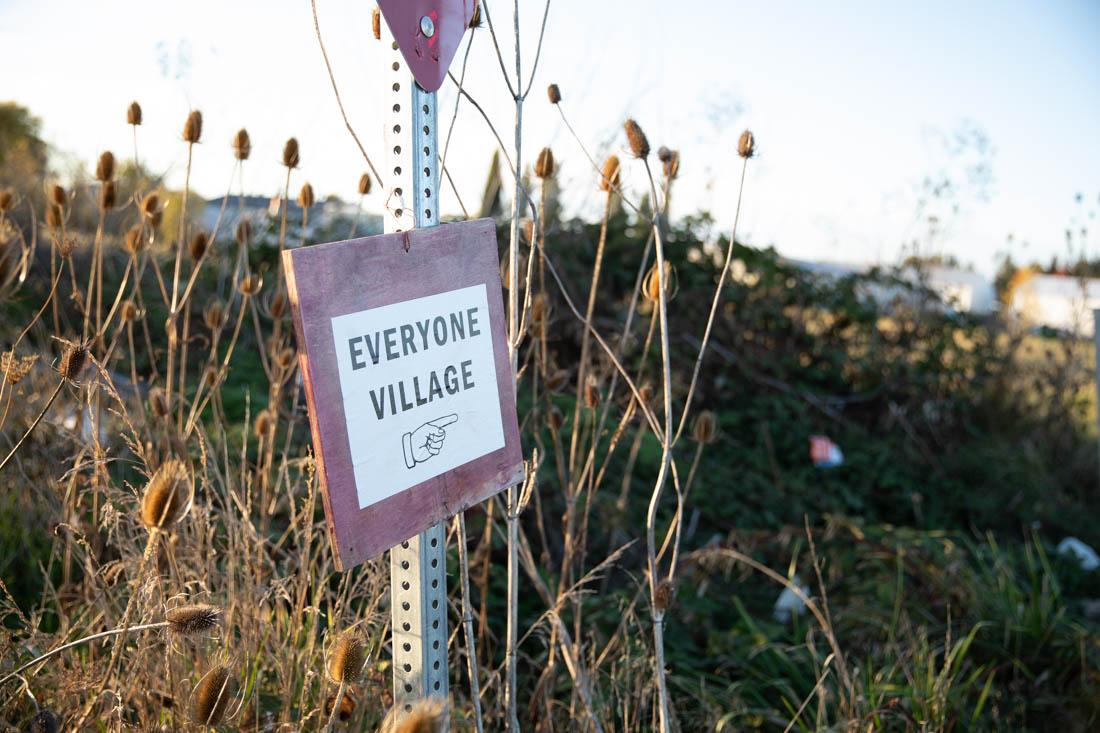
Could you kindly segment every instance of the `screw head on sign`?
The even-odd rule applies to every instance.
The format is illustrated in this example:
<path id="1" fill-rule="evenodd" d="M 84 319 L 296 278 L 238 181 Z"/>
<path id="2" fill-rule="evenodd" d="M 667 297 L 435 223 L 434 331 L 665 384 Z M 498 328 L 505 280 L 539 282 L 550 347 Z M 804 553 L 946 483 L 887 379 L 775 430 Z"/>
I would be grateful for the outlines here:
<path id="1" fill-rule="evenodd" d="M 438 90 L 447 76 L 447 71 L 474 14 L 475 0 L 377 0 L 379 8 L 409 70 L 418 84 L 428 93 Z"/>

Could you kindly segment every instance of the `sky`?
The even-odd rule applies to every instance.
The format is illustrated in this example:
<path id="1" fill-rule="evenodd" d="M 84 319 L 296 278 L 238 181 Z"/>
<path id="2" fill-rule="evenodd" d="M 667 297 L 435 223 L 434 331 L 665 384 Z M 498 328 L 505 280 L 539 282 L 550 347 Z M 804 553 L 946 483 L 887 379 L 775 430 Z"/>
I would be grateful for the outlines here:
<path id="1" fill-rule="evenodd" d="M 550 0 L 545 39 L 523 117 L 525 161 L 545 145 L 555 150 L 567 214 L 597 216 L 596 174 L 544 94 L 550 81 L 563 89 L 563 112 L 593 156 L 625 152 L 622 120 L 635 117 L 653 143 L 681 151 L 681 171 L 672 196 L 673 216 L 711 211 L 718 230 L 728 233 L 733 223 L 740 164 L 735 147 L 740 130 L 752 128 L 760 153 L 748 166 L 738 239 L 796 258 L 854 263 L 893 262 L 917 244 L 921 253 L 951 255 L 989 274 L 1006 250 L 1018 260 L 1065 258 L 1069 228 L 1077 251 L 1100 257 L 1100 4 L 1097 0 L 931 2 L 725 2 L 634 0 Z M 191 183 L 205 197 L 223 195 L 233 168 L 230 138 L 243 125 L 253 138 L 253 155 L 244 172 L 247 192 L 271 195 L 282 185 L 281 148 L 287 136 L 300 139 L 302 163 L 291 188 L 309 180 L 320 197 L 333 193 L 350 200 L 365 163 L 341 119 L 315 36 L 309 1 L 0 0 L 0 100 L 16 100 L 39 116 L 62 169 L 91 161 L 105 148 L 128 158 L 134 147 L 124 110 L 136 98 L 145 110 L 137 148 L 142 161 L 180 186 L 187 157 L 179 132 L 190 108 L 204 112 L 203 144 L 196 149 Z M 370 154 L 381 159 L 383 53 L 370 31 L 371 1 L 316 0 L 320 25 L 349 118 Z M 495 142 L 480 115 L 461 101 L 447 162 L 463 202 L 476 209 Z M 474 33 L 464 86 L 509 141 L 514 109 L 486 27 Z M 519 0 L 524 79 L 530 74 L 545 2 Z M 489 0 L 508 69 L 514 68 L 511 3 Z M 952 182 L 951 195 L 921 205 L 924 180 Z M 440 92 L 440 129 L 455 110 L 456 89 L 448 81 Z M 640 164 L 628 163 L 624 182 L 639 197 L 646 184 Z M 461 212 L 449 189 L 440 203 L 444 215 Z M 375 191 L 365 205 L 377 211 L 385 194 Z"/>

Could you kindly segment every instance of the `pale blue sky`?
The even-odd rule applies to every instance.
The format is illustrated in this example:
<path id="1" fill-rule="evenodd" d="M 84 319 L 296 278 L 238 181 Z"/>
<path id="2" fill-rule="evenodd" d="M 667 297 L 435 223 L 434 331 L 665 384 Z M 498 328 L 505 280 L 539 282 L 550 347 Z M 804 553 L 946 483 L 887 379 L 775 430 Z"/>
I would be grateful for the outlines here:
<path id="1" fill-rule="evenodd" d="M 559 82 L 570 119 L 587 144 L 603 153 L 622 148 L 621 121 L 636 116 L 654 143 L 682 150 L 682 176 L 674 196 L 675 214 L 710 209 L 724 230 L 732 223 L 737 134 L 747 125 L 755 131 L 762 155 L 749 167 L 741 237 L 796 257 L 847 261 L 892 260 L 904 241 L 927 236 L 926 216 L 917 214 L 917 188 L 926 174 L 961 169 L 968 159 L 950 157 L 943 142 L 960 129 L 984 130 L 991 148 L 992 175 L 980 198 L 973 187 L 962 190 L 957 217 L 938 209 L 942 231 L 931 246 L 989 271 L 1011 232 L 1019 258 L 1048 257 L 1065 252 L 1065 229 L 1089 226 L 1090 253 L 1100 256 L 1100 222 L 1087 219 L 1100 200 L 1100 1 L 1031 2 L 676 2 L 609 0 L 552 0 L 546 44 L 524 118 L 528 153 L 550 144 L 560 162 L 567 209 L 585 214 L 595 210 L 594 175 L 544 96 L 546 83 Z M 91 161 L 101 148 L 128 155 L 132 144 L 123 114 L 131 98 L 141 101 L 147 118 L 138 138 L 142 157 L 180 182 L 185 150 L 178 133 L 192 105 L 205 115 L 204 144 L 196 155 L 194 183 L 207 196 L 223 192 L 233 164 L 228 142 L 238 126 L 247 126 L 255 143 L 245 180 L 250 192 L 274 194 L 281 178 L 278 162 L 283 139 L 295 134 L 303 146 L 299 182 L 309 179 L 321 196 L 333 192 L 350 199 L 364 162 L 341 123 L 313 33 L 308 2 L 237 1 L 141 2 L 134 0 L 0 0 L 0 98 L 23 102 L 44 120 L 47 140 L 76 159 Z M 369 31 L 371 1 L 318 0 L 322 29 L 352 122 L 371 153 L 381 153 L 380 52 Z M 462 106 L 449 163 L 467 205 L 477 202 L 493 141 L 471 107 Z M 467 75 L 468 87 L 502 130 L 511 129 L 511 106 L 485 30 L 477 33 Z M 525 61 L 532 59 L 542 1 L 521 0 Z M 510 3 L 490 0 L 498 30 L 511 27 Z M 452 109 L 454 89 L 443 89 L 441 110 Z M 628 168 L 628 183 L 641 189 L 641 171 Z M 443 200 L 444 214 L 459 210 L 451 195 Z"/>

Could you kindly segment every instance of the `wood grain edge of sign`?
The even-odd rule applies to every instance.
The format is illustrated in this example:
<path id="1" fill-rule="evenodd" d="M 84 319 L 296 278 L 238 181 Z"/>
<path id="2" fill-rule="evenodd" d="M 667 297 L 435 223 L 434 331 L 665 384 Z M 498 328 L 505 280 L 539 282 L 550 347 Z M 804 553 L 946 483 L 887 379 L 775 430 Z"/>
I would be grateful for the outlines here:
<path id="1" fill-rule="evenodd" d="M 304 332 L 301 307 L 294 268 L 294 253 L 299 250 L 283 250 L 282 257 L 284 273 L 298 348 L 299 367 L 306 393 L 308 417 L 314 450 L 314 460 L 323 502 L 326 525 L 335 566 L 338 571 L 345 570 L 335 526 L 329 492 L 323 444 L 320 428 L 317 422 L 317 415 L 310 362 L 305 347 L 307 343 Z"/>

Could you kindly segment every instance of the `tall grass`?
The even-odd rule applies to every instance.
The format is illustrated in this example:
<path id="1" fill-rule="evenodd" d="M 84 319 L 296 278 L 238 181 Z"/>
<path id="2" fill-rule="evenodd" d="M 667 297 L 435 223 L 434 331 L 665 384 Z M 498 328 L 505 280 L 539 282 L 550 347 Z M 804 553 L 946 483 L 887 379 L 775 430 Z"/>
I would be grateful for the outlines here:
<path id="1" fill-rule="evenodd" d="M 480 3 L 514 107 L 514 142 L 504 146 L 513 203 L 501 256 L 527 470 L 525 483 L 455 518 L 451 535 L 452 700 L 424 704 L 405 722 L 391 709 L 387 565 L 381 557 L 342 574 L 332 567 L 278 253 L 287 246 L 310 246 L 314 188 L 303 184 L 292 216 L 291 179 L 309 149 L 293 137 L 283 145 L 280 209 L 273 219 L 238 220 L 251 138 L 241 129 L 224 153 L 229 186 L 211 232 L 199 231 L 188 205 L 194 146 L 202 139 L 202 116 L 189 110 L 178 146 L 186 164 L 183 192 L 171 192 L 137 166 L 140 110 L 128 109 L 137 175 L 123 179 L 101 158 L 96 182 L 73 192 L 53 187 L 41 212 L 23 195 L 0 196 L 3 363 L 0 405 L 2 507 L 26 555 L 0 564 L 4 659 L 0 669 L 0 715 L 20 728 L 55 717 L 68 729 L 428 729 L 446 719 L 456 730 L 965 730 L 1095 724 L 1100 645 L 1082 604 L 1096 583 L 1049 556 L 1044 535 L 997 523 L 1007 490 L 985 505 L 955 490 L 994 465 L 1048 481 L 1058 492 L 1044 518 L 1095 495 L 1095 486 L 1065 495 L 1080 465 L 1080 427 L 1057 422 L 1076 410 L 1081 370 L 1061 361 L 1041 375 L 1016 355 L 1026 339 L 1004 323 L 973 323 L 945 312 L 934 294 L 893 272 L 835 284 L 816 279 L 736 240 L 742 190 L 750 185 L 756 139 L 746 130 L 726 152 L 738 192 L 727 236 L 704 217 L 673 222 L 668 206 L 680 175 L 680 153 L 662 146 L 654 156 L 640 122 L 631 121 L 603 166 L 581 143 L 532 156 L 536 182 L 526 176 L 522 122 L 546 27 L 525 70 L 516 8 L 514 73 L 501 55 L 489 7 Z M 603 215 L 597 224 L 560 220 L 552 206 L 561 167 L 581 161 Z M 854 446 L 874 435 L 880 447 L 850 450 L 851 467 L 829 476 L 804 465 L 805 437 L 822 425 Z M 1062 435 L 1063 464 L 1055 476 L 1040 441 L 1015 454 L 993 418 L 1021 419 L 1036 398 L 1046 412 L 1025 426 L 1031 438 Z M 772 620 L 770 603 L 785 588 L 807 609 L 786 622 Z M 867 296 L 874 287 L 902 293 L 889 311 Z M 997 528 L 980 541 L 935 526 Z M 563 91 L 554 85 L 547 95 L 571 133 Z M 951 444 L 973 431 L 988 431 L 969 454 Z M 327 230 L 333 239 L 358 230 L 358 215 Z M 1033 377 L 1043 384 L 1039 399 L 1012 389 Z M 460 82 L 458 99 L 493 124 Z M 95 214 L 84 218 L 75 204 L 94 193 Z M 373 180 L 365 174 L 353 191 L 362 204 Z M 165 227 L 168 200 L 179 202 L 179 216 Z M 1040 491 L 1019 488 L 1025 508 Z"/>

